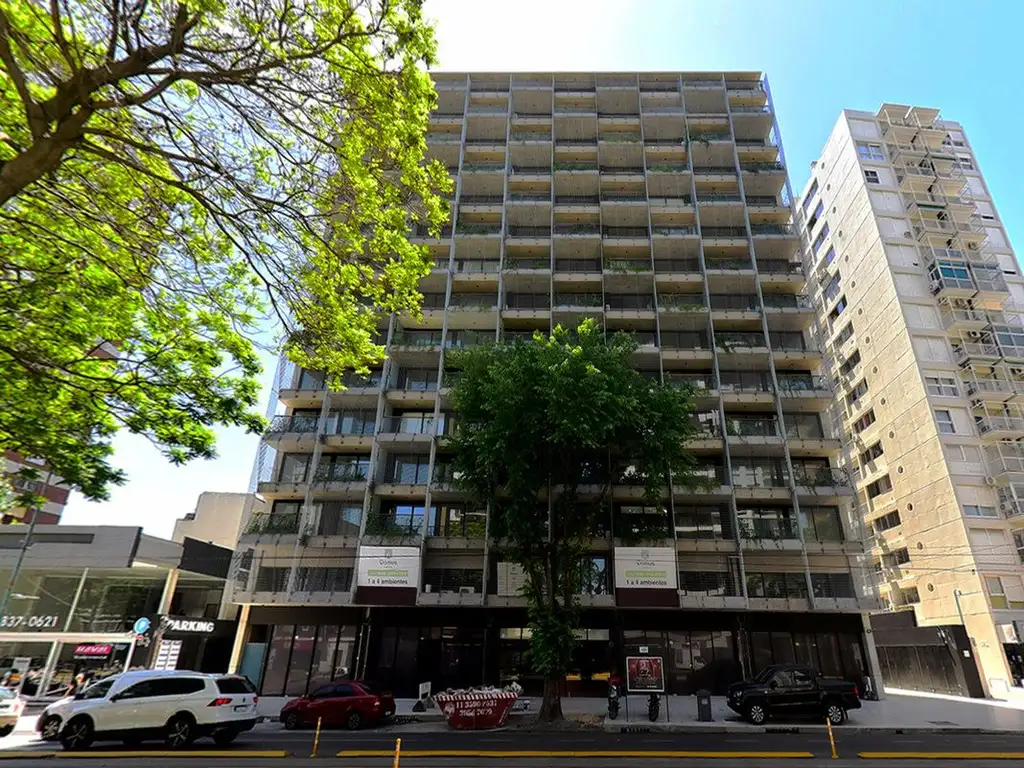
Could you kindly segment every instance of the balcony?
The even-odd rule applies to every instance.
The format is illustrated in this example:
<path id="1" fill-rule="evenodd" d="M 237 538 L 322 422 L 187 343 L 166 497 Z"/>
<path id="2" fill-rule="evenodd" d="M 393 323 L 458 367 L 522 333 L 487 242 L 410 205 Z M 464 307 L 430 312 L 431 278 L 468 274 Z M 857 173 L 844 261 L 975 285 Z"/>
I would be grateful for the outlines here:
<path id="1" fill-rule="evenodd" d="M 973 400 L 989 402 L 1004 402 L 1016 395 L 1024 395 L 1024 383 L 1002 378 L 988 378 L 976 376 L 970 378 L 962 377 L 966 396 Z"/>
<path id="2" fill-rule="evenodd" d="M 985 446 L 985 457 L 988 470 L 990 476 L 1005 480 L 1024 479 L 1024 444 L 1014 441 L 1001 441 Z M 1023 478 L 1013 478 L 1012 475 L 1021 475 Z"/>
<path id="3" fill-rule="evenodd" d="M 299 415 L 279 415 L 272 417 L 270 425 L 264 434 L 267 436 L 289 434 L 306 434 L 318 432 L 319 416 L 301 414 Z"/>
<path id="4" fill-rule="evenodd" d="M 501 223 L 494 224 L 476 223 L 461 223 L 456 226 L 455 232 L 456 236 L 462 235 L 467 236 L 473 235 L 484 236 L 501 235 Z"/>
<path id="5" fill-rule="evenodd" d="M 600 225 L 596 224 L 576 223 L 555 223 L 553 229 L 553 234 L 561 236 L 582 236 L 587 237 L 600 236 L 602 231 Z"/>
<path id="6" fill-rule="evenodd" d="M 975 420 L 979 434 L 986 442 L 995 442 L 1005 440 L 1014 440 L 1024 436 L 1024 416 L 1006 416 L 985 414 L 975 416 Z"/>
<path id="7" fill-rule="evenodd" d="M 618 240 L 647 240 L 650 236 L 649 230 L 645 227 L 615 227 L 607 226 L 602 228 L 602 235 L 603 239 L 609 240 L 613 239 Z"/>
<path id="8" fill-rule="evenodd" d="M 702 238 L 710 240 L 747 240 L 747 230 L 743 227 L 701 227 L 700 233 Z"/>
<path id="9" fill-rule="evenodd" d="M 966 269 L 960 270 L 943 269 L 946 274 L 934 269 L 930 271 L 930 290 L 937 299 L 960 299 L 973 297 L 977 292 L 974 283 L 968 274 L 966 274 Z"/>
<path id="10" fill-rule="evenodd" d="M 545 240 L 550 238 L 552 233 L 550 227 L 510 225 L 507 230 L 506 239 L 541 240 Z"/>
<path id="11" fill-rule="evenodd" d="M 999 347 L 993 342 L 957 342 L 952 344 L 953 356 L 958 365 L 963 365 L 972 360 L 994 362 L 1000 359 L 1001 355 Z"/>
<path id="12" fill-rule="evenodd" d="M 751 234 L 755 237 L 765 236 L 776 237 L 794 237 L 798 235 L 796 231 L 790 224 L 751 224 L 750 228 Z"/>
<path id="13" fill-rule="evenodd" d="M 555 161 L 553 167 L 554 173 L 599 172 L 599 167 L 596 161 Z"/>
<path id="14" fill-rule="evenodd" d="M 244 536 L 295 535 L 300 531 L 301 513 L 270 513 L 256 513 L 250 519 L 244 532 Z"/>
<path id="15" fill-rule="evenodd" d="M 600 311 L 604 305 L 602 293 L 556 293 L 551 307 L 556 310 L 589 310 Z"/>
<path id="16" fill-rule="evenodd" d="M 799 550 L 801 546 L 799 529 L 794 521 L 784 518 L 741 517 L 738 521 L 740 538 L 744 543 L 744 548 L 769 549 L 782 549 Z"/>
<path id="17" fill-rule="evenodd" d="M 952 331 L 963 330 L 980 330 L 989 324 L 989 316 L 983 309 L 957 308 L 942 304 L 940 308 L 940 317 L 944 329 Z"/>
<path id="18" fill-rule="evenodd" d="M 838 491 L 844 495 L 852 495 L 853 491 L 848 473 L 844 470 L 838 468 L 801 465 L 794 462 L 794 482 L 799 487 L 809 489 L 830 489 L 834 491 Z"/>

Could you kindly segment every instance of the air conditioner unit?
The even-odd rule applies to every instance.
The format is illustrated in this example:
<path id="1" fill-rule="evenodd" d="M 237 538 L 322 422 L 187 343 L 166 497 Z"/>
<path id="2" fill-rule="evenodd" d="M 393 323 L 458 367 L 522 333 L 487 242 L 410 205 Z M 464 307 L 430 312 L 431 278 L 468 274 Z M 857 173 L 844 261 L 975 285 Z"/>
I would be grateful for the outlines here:
<path id="1" fill-rule="evenodd" d="M 1010 371 L 1011 375 L 1020 376 L 1024 376 L 1024 368 L 1018 367 L 1010 367 L 1009 371 Z"/>
<path id="2" fill-rule="evenodd" d="M 460 595 L 470 595 L 475 594 L 475 587 L 471 586 L 464 586 L 460 587 L 458 591 Z"/>

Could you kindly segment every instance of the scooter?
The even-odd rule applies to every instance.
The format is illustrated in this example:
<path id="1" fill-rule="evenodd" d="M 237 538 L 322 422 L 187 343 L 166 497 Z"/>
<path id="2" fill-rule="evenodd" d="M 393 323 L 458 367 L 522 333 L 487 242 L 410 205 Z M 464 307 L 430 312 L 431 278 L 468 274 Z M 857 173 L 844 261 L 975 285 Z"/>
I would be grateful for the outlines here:
<path id="1" fill-rule="evenodd" d="M 660 713 L 660 699 L 658 695 L 653 693 L 649 695 L 648 706 L 648 717 L 651 722 L 655 722 L 658 720 Z"/>
<path id="2" fill-rule="evenodd" d="M 608 693 L 608 717 L 613 720 L 617 718 L 620 708 L 620 696 L 618 680 L 612 681 L 610 679 Z"/>

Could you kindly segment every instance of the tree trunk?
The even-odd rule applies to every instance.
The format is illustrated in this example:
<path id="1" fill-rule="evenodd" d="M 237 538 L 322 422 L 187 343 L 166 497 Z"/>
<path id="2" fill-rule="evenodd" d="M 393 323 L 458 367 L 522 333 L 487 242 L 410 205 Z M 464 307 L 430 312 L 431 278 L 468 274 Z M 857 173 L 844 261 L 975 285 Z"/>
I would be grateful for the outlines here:
<path id="1" fill-rule="evenodd" d="M 543 722 L 549 722 L 560 721 L 564 719 L 561 704 L 560 679 L 546 678 L 544 684 L 544 689 L 542 702 L 540 710 L 538 714 L 538 719 Z"/>

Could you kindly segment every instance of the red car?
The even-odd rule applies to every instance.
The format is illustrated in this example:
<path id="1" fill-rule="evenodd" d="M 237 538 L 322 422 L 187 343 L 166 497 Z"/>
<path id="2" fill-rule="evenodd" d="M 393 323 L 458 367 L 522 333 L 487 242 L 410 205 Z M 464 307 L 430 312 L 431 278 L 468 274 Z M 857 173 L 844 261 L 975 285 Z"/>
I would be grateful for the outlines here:
<path id="1" fill-rule="evenodd" d="M 341 681 L 323 685 L 307 695 L 288 702 L 281 711 L 280 718 L 286 729 L 292 730 L 305 726 L 316 726 L 319 719 L 322 727 L 342 726 L 353 731 L 368 723 L 376 724 L 393 716 L 395 712 L 395 701 L 390 693 L 379 693 L 366 683 L 351 681 Z"/>

